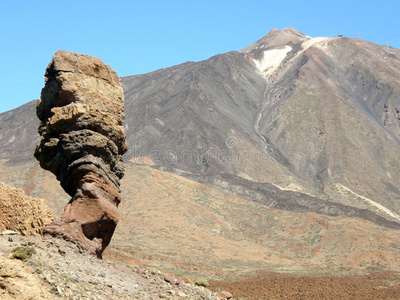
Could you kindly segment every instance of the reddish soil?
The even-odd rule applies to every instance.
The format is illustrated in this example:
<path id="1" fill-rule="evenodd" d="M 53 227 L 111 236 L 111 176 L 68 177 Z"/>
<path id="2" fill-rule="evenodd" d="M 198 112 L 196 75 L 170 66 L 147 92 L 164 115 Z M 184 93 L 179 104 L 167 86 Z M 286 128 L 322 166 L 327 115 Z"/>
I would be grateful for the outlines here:
<path id="1" fill-rule="evenodd" d="M 257 300 L 264 299 L 339 299 L 365 300 L 370 299 L 376 300 L 381 299 L 400 299 L 400 274 L 388 273 L 375 273 L 367 275 L 335 277 L 327 276 L 315 277 L 317 276 L 299 276 L 286 274 L 272 273 L 263 273 L 254 278 L 250 278 L 233 281 L 211 281 L 209 288 L 214 291 L 220 291 L 225 290 L 231 292 L 235 299 Z"/>

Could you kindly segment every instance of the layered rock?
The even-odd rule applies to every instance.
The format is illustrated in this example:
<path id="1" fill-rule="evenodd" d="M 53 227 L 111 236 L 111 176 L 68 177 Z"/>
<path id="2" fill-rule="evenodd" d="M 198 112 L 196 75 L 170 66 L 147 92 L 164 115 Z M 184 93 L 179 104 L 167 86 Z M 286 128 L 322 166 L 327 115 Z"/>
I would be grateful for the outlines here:
<path id="1" fill-rule="evenodd" d="M 41 98 L 37 104 L 37 115 L 41 122 L 38 130 L 42 140 L 36 148 L 35 157 L 39 160 L 41 167 L 54 173 L 63 188 L 72 198 L 65 208 L 63 216 L 46 228 L 46 232 L 55 235 L 60 235 L 69 240 L 75 241 L 99 257 L 109 243 L 118 221 L 117 207 L 121 200 L 119 193 L 120 180 L 125 172 L 122 156 L 127 150 L 123 125 L 124 117 L 124 98 L 119 76 L 111 68 L 99 59 L 90 56 L 58 51 L 48 66 L 45 75 L 45 86 L 42 90 Z"/>

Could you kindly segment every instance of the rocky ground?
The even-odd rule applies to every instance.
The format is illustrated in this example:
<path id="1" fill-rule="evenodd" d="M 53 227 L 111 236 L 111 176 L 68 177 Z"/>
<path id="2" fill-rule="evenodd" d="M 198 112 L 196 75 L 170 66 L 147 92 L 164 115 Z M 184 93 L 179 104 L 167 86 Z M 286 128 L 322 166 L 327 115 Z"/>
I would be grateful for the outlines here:
<path id="1" fill-rule="evenodd" d="M 209 289 L 192 283 L 189 278 L 177 278 L 150 267 L 129 265 L 107 259 L 101 260 L 74 244 L 63 240 L 50 237 L 33 237 L 13 235 L 0 235 L 0 299 L 192 299 L 207 300 L 230 299 L 364 299 L 400 299 L 400 275 L 393 273 L 373 273 L 368 275 L 335 277 L 331 276 L 299 276 L 287 274 L 271 273 L 260 274 L 256 277 L 232 281 L 210 281 Z M 24 251 L 16 252 L 17 247 Z"/>
<path id="2" fill-rule="evenodd" d="M 297 299 L 330 300 L 346 299 L 357 300 L 400 299 L 400 275 L 393 273 L 373 273 L 368 275 L 348 276 L 332 277 L 334 276 L 299 276 L 287 274 L 271 273 L 263 273 L 254 278 L 249 278 L 241 280 L 229 281 L 210 281 L 209 289 L 216 290 L 227 289 L 238 299 L 242 297 L 248 300 L 271 299 Z"/>
<path id="3" fill-rule="evenodd" d="M 129 256 L 130 260 L 124 263 L 110 255 L 101 260 L 72 243 L 48 236 L 41 237 L 42 226 L 50 217 L 47 206 L 40 206 L 37 198 L 26 197 L 21 191 L 3 184 L 0 188 L 0 199 L 5 203 L 0 210 L 3 222 L 0 228 L 0 232 L 7 233 L 0 235 L 0 299 L 195 299 L 227 299 L 232 296 L 236 299 L 372 299 L 400 299 L 400 273 L 381 273 L 388 268 L 377 268 L 377 258 L 381 257 L 390 267 L 396 264 L 395 256 L 389 260 L 390 255 L 370 252 L 376 264 L 367 265 L 376 273 L 366 274 L 367 269 L 363 269 L 362 275 L 352 276 L 334 276 L 336 272 L 329 272 L 330 275 L 316 276 L 317 272 L 311 272 L 312 276 L 302 276 L 274 273 L 265 273 L 243 279 L 237 270 L 230 273 L 229 278 L 235 278 L 235 281 L 209 281 L 208 289 L 195 284 L 207 283 L 206 279 L 201 281 L 198 274 L 189 278 L 177 278 L 165 272 L 167 264 L 156 268 L 144 264 L 151 263 L 140 256 Z M 392 231 L 387 229 L 374 236 L 383 238 Z M 371 231 L 369 227 L 348 226 L 358 230 L 359 234 L 362 230 Z M 206 256 L 210 264 L 215 263 L 215 254 Z M 393 240 L 389 238 L 385 250 L 397 245 L 389 242 Z M 367 255 L 366 250 L 358 249 L 360 254 Z M 29 219 L 27 212 L 33 212 L 33 217 Z M 178 242 L 174 236 L 168 239 Z M 242 247 L 241 256 L 246 252 Z M 13 232 L 24 235 L 9 234 Z M 332 227 L 329 232 L 335 232 Z M 297 230 L 304 228 L 297 226 Z M 152 253 L 148 248 L 147 252 Z"/>
<path id="4" fill-rule="evenodd" d="M 100 260 L 74 244 L 63 240 L 50 237 L 38 237 L 11 235 L 1 235 L 0 240 L 0 299 L 7 299 L 144 299 L 200 299 L 216 300 L 228 298 L 223 294 L 217 295 L 204 287 L 185 282 L 191 280 L 187 279 L 176 278 L 171 275 L 162 273 L 158 270 L 141 266 L 130 266 L 105 259 Z M 20 252 L 15 252 L 16 247 L 22 247 Z"/>

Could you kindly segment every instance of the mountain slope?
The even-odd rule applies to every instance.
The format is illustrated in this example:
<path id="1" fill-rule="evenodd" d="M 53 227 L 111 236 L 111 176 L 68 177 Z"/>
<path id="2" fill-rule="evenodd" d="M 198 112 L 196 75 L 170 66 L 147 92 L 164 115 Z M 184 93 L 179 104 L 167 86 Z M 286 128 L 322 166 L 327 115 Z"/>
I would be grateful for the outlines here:
<path id="1" fill-rule="evenodd" d="M 279 68 L 271 74 L 262 73 L 270 84 L 266 92 L 266 101 L 260 112 L 260 117 L 257 127 L 274 153 L 277 160 L 288 163 L 290 169 L 317 189 L 321 196 L 325 195 L 332 200 L 339 197 L 343 189 L 352 191 L 356 195 L 363 195 L 395 211 L 399 210 L 399 136 L 400 131 L 399 114 L 400 100 L 399 79 L 400 61 L 396 56 L 397 50 L 387 53 L 385 48 L 365 41 L 345 38 L 328 38 L 310 39 L 304 38 L 292 43 L 293 49 L 283 60 Z M 262 50 L 255 48 L 245 55 L 257 63 L 256 56 L 261 56 L 260 51 L 268 56 L 268 40 Z M 299 43 L 301 47 L 291 58 L 289 54 L 299 48 Z"/>
<path id="2" fill-rule="evenodd" d="M 39 142 L 39 137 L 37 131 L 39 124 L 39 120 L 36 116 L 35 110 L 36 106 L 36 101 L 31 101 L 15 109 L 0 114 L 0 160 L 4 160 L 11 164 L 20 164 L 34 160 L 33 155 L 36 144 Z"/>

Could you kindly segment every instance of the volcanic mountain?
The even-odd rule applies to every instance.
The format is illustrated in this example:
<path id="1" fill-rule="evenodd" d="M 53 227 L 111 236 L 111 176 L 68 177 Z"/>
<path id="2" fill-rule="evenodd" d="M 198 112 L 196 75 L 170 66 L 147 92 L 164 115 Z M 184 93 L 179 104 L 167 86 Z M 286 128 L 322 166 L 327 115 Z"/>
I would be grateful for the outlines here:
<path id="1" fill-rule="evenodd" d="M 190 62 L 146 74 L 121 78 L 125 97 L 125 128 L 128 151 L 125 155 L 126 175 L 122 182 L 121 222 L 117 228 L 114 247 L 116 252 L 126 257 L 134 254 L 143 258 L 181 266 L 205 264 L 203 270 L 227 268 L 232 261 L 242 268 L 258 268 L 259 264 L 292 267 L 343 266 L 343 260 L 334 261 L 346 255 L 344 266 L 351 268 L 367 268 L 378 260 L 372 252 L 386 246 L 381 266 L 398 268 L 394 263 L 400 255 L 400 243 L 397 238 L 400 218 L 400 51 L 357 39 L 342 37 L 326 37 L 312 38 L 292 28 L 272 31 L 258 41 L 242 50 L 221 54 L 200 62 Z M 35 102 L 30 102 L 14 110 L 0 114 L 0 180 L 22 188 L 31 196 L 49 198 L 49 205 L 58 212 L 66 197 L 50 175 L 39 169 L 32 155 L 39 138 L 36 132 Z M 372 237 L 380 236 L 379 242 L 357 247 Z M 209 263 L 194 257 L 201 254 L 214 257 Z M 341 239 L 352 242 L 337 246 Z M 360 251 L 371 253 L 361 259 Z"/>
<path id="2" fill-rule="evenodd" d="M 130 151 L 125 159 L 135 161 L 138 156 L 149 156 L 155 165 L 216 186 L 220 180 L 226 182 L 227 190 L 245 197 L 245 191 L 263 189 L 258 183 L 270 183 L 284 190 L 294 190 L 332 202 L 381 212 L 399 221 L 400 197 L 399 157 L 400 125 L 399 52 L 358 39 L 342 38 L 311 38 L 289 27 L 281 31 L 276 30 L 239 52 L 229 52 L 198 63 L 188 63 L 148 74 L 123 78 L 123 84 L 127 101 L 126 108 L 128 116 L 126 126 Z M 231 184 L 240 184 L 239 191 L 229 188 Z"/>

